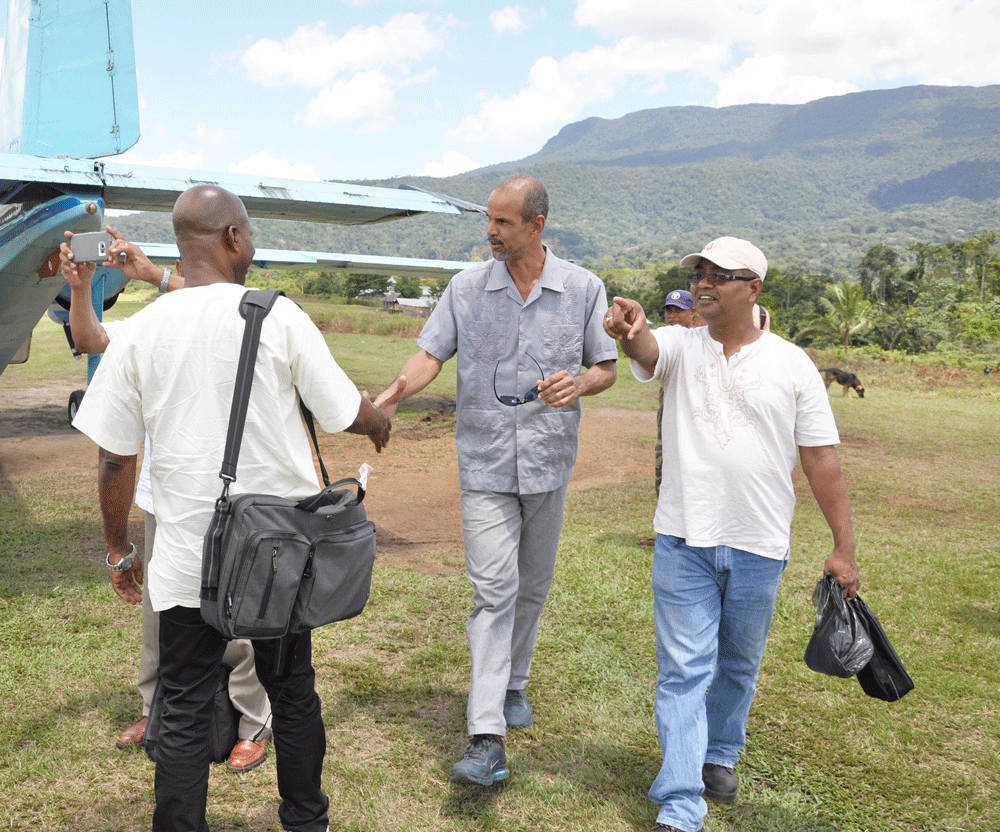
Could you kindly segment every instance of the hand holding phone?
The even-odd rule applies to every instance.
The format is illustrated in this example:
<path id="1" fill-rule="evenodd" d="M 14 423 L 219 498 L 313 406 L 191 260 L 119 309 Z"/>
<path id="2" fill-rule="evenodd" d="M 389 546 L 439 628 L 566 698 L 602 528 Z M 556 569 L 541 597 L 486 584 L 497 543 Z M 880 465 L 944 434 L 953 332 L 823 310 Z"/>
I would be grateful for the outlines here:
<path id="1" fill-rule="evenodd" d="M 110 246 L 114 239 L 112 235 L 104 230 L 97 232 L 79 233 L 73 235 L 70 241 L 70 248 L 73 253 L 73 258 L 76 263 L 89 262 L 99 263 L 107 260 Z"/>

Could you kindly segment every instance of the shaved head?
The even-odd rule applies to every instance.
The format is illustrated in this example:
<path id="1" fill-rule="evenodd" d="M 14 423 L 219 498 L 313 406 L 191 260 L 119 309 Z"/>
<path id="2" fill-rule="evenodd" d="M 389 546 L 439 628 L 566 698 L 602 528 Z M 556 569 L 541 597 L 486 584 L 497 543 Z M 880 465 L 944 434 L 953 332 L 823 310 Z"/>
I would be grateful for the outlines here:
<path id="1" fill-rule="evenodd" d="M 248 222 L 248 217 L 244 205 L 236 195 L 225 189 L 215 185 L 204 184 L 195 186 L 182 193 L 175 202 L 172 217 L 174 231 L 179 243 L 182 238 L 214 235 L 222 232 L 230 226 Z"/>
<path id="2" fill-rule="evenodd" d="M 201 184 L 188 189 L 179 196 L 174 205 L 172 219 L 177 245 L 184 263 L 186 285 L 191 286 L 223 280 L 242 284 L 255 252 L 249 218 L 242 201 L 233 193 L 217 185 Z"/>

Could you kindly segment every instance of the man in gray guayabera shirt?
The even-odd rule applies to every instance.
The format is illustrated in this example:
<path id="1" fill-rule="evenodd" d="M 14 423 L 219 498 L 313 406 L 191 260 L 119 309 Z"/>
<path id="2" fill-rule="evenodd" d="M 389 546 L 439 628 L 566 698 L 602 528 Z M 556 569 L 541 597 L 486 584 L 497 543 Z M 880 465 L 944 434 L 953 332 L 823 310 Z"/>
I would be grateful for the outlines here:
<path id="1" fill-rule="evenodd" d="M 567 489 L 577 454 L 581 396 L 594 395 L 610 387 L 616 379 L 617 345 L 602 329 L 607 303 L 605 288 L 597 276 L 552 254 L 540 239 L 548 214 L 548 195 L 541 183 L 523 175 L 502 182 L 488 198 L 488 238 L 494 258 L 459 273 L 450 282 L 417 340 L 420 350 L 409 359 L 394 382 L 375 402 L 391 418 L 399 402 L 425 388 L 438 374 L 445 360 L 457 355 L 457 442 L 467 573 L 474 586 L 473 608 L 466 625 L 473 667 L 467 709 L 469 742 L 463 758 L 452 767 L 451 782 L 488 786 L 509 776 L 505 747 L 506 728 L 523 728 L 533 724 L 533 712 L 525 696 L 542 608 L 552 582 Z"/>

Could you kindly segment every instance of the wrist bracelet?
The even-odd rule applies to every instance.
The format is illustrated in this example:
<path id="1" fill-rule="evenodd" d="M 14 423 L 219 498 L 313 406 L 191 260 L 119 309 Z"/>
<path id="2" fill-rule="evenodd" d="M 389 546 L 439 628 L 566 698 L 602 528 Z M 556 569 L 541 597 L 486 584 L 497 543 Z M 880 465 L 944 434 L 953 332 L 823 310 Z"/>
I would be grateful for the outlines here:
<path id="1" fill-rule="evenodd" d="M 163 277 L 160 284 L 159 289 L 159 294 L 163 294 L 167 292 L 170 278 L 172 273 L 169 269 L 165 268 L 163 270 Z"/>

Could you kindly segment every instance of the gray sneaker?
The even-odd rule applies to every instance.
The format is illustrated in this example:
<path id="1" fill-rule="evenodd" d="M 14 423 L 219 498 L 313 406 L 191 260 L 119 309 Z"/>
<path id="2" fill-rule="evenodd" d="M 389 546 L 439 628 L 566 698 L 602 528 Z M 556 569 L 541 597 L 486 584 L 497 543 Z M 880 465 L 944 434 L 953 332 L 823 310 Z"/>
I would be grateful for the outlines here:
<path id="1" fill-rule="evenodd" d="M 734 769 L 715 764 L 706 763 L 703 767 L 704 798 L 717 803 L 729 804 L 735 801 L 738 789 L 738 779 Z"/>
<path id="2" fill-rule="evenodd" d="M 522 690 L 506 690 L 503 712 L 507 727 L 514 729 L 530 727 L 533 723 L 533 711 Z"/>
<path id="3" fill-rule="evenodd" d="M 464 757 L 452 767 L 450 778 L 451 783 L 489 786 L 497 781 L 506 779 L 509 775 L 503 737 L 488 734 L 479 734 L 473 736 L 465 751 Z"/>

